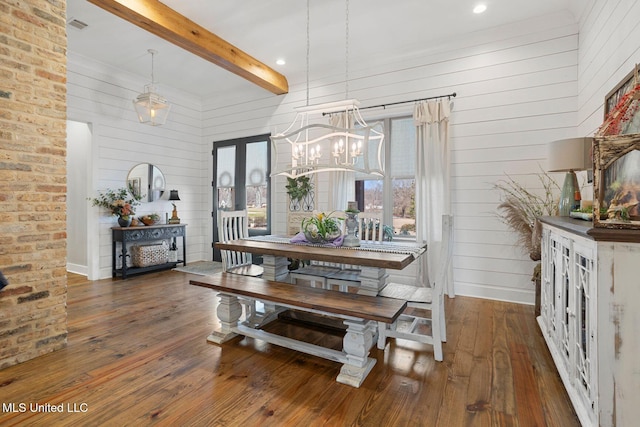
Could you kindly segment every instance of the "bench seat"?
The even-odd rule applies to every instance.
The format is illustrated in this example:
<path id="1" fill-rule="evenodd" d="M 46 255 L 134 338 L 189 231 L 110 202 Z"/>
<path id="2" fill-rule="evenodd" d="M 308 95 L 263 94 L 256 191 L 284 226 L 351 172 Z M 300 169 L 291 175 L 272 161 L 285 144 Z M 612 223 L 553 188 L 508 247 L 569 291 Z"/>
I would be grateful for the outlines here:
<path id="1" fill-rule="evenodd" d="M 220 344 L 238 335 L 242 335 L 263 340 L 270 343 L 343 363 L 336 381 L 356 387 L 360 386 L 374 365 L 376 361 L 368 356 L 377 334 L 377 322 L 394 323 L 406 307 L 406 301 L 381 297 L 331 291 L 253 277 L 242 276 L 222 273 L 190 280 L 190 284 L 218 291 L 220 300 L 217 311 L 221 326 L 220 331 L 214 331 L 207 340 Z M 296 340 L 267 332 L 249 322 L 241 321 L 242 309 L 237 297 L 258 301 L 280 308 L 289 308 L 342 319 L 347 328 L 343 341 L 343 350 L 339 351 Z"/>

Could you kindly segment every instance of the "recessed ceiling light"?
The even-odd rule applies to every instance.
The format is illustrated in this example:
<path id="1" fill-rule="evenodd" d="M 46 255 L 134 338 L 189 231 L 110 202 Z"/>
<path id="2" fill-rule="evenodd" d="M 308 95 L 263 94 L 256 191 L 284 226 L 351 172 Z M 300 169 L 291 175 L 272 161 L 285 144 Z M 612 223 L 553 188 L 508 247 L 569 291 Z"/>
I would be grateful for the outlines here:
<path id="1" fill-rule="evenodd" d="M 486 11 L 487 7 L 485 4 L 478 4 L 473 10 L 474 13 L 478 14 L 482 13 Z"/>
<path id="2" fill-rule="evenodd" d="M 283 59 L 277 59 L 276 62 L 277 65 L 285 65 L 286 63 L 287 62 Z"/>

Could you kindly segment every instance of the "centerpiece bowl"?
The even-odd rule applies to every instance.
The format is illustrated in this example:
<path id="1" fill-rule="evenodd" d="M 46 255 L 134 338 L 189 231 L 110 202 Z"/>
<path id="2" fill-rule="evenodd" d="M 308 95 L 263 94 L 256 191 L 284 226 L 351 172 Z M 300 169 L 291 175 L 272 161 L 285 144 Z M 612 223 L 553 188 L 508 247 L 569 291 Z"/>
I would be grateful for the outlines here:
<path id="1" fill-rule="evenodd" d="M 304 231 L 304 234 L 307 241 L 311 243 L 321 244 L 326 243 L 331 243 L 337 239 L 341 237 L 341 233 L 326 234 L 324 237 L 320 234 L 307 231 Z"/>
<path id="2" fill-rule="evenodd" d="M 331 218 L 331 214 L 327 215 L 323 213 L 320 213 L 308 218 L 303 219 L 301 226 L 301 228 L 306 240 L 311 243 L 316 243 L 320 244 L 325 243 L 332 243 L 342 235 L 339 221 L 335 218 Z"/>
<path id="3" fill-rule="evenodd" d="M 151 226 L 155 224 L 160 218 L 159 215 L 155 214 L 149 214 L 151 215 L 146 215 L 139 217 L 139 220 L 147 226 Z"/>

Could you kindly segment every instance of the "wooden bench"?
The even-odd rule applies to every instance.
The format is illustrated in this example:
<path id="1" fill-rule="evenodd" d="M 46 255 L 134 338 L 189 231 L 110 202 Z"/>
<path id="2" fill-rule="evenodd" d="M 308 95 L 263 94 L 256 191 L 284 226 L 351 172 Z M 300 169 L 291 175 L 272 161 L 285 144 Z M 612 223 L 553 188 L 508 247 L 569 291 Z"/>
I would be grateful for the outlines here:
<path id="1" fill-rule="evenodd" d="M 377 334 L 377 322 L 393 323 L 407 306 L 405 301 L 312 288 L 260 278 L 223 273 L 190 280 L 190 284 L 217 290 L 220 301 L 216 312 L 221 325 L 220 331 L 215 331 L 208 337 L 208 341 L 220 344 L 238 335 L 242 335 L 262 340 L 277 345 L 343 363 L 336 381 L 355 387 L 359 387 L 375 364 L 376 360 L 368 356 Z M 256 300 L 279 307 L 293 309 L 340 318 L 347 327 L 343 342 L 343 350 L 339 351 L 267 332 L 245 321 L 241 321 L 242 309 L 238 297 L 251 300 Z"/>

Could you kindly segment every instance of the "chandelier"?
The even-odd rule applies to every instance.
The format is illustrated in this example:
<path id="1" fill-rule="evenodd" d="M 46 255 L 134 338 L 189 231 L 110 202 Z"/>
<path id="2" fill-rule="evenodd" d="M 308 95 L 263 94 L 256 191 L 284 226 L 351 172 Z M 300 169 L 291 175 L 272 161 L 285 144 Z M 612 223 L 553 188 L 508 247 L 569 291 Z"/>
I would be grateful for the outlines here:
<path id="1" fill-rule="evenodd" d="M 166 99 L 157 93 L 154 84 L 154 56 L 158 52 L 152 49 L 147 50 L 151 55 L 151 83 L 144 86 L 144 92 L 137 96 L 133 103 L 140 122 L 146 124 L 153 126 L 157 126 L 165 124 L 171 106 Z"/>
<path id="2" fill-rule="evenodd" d="M 290 126 L 283 131 L 271 136 L 276 162 L 276 167 L 272 175 L 281 175 L 293 178 L 320 172 L 337 171 L 351 171 L 382 176 L 384 175 L 383 159 L 384 147 L 384 134 L 381 122 L 369 126 L 363 119 L 358 108 L 359 102 L 353 99 L 314 105 L 309 105 L 309 0 L 307 2 L 307 105 L 296 109 L 296 115 Z M 346 43 L 345 92 L 348 99 L 349 13 L 349 1 L 346 0 Z M 278 167 L 279 147 L 287 161 L 286 165 Z M 319 123 L 317 121 L 328 115 L 329 123 Z"/>

